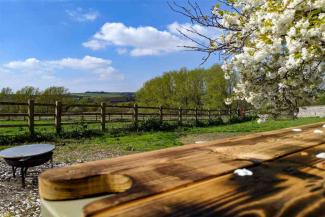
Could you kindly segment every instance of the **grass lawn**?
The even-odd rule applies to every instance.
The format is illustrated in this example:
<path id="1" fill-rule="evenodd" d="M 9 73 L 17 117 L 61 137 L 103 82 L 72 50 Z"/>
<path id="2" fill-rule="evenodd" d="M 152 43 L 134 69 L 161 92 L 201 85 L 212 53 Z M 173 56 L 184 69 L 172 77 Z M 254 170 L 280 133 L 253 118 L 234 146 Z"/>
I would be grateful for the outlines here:
<path id="1" fill-rule="evenodd" d="M 320 122 L 325 122 L 325 118 L 312 117 L 310 118 L 301 118 L 293 120 L 269 120 L 264 123 L 259 124 L 255 121 L 252 121 L 235 124 L 218 126 L 205 128 L 194 128 L 189 131 L 192 133 L 201 133 L 222 132 L 261 132 L 274 130 L 284 128 L 292 127 L 302 125 L 310 124 Z"/>
<path id="2" fill-rule="evenodd" d="M 53 142 L 58 144 L 55 155 L 56 160 L 63 162 L 80 162 L 97 159 L 139 152 L 155 150 L 191 143 L 200 140 L 212 140 L 220 138 L 256 132 L 268 131 L 272 130 L 320 122 L 325 122 L 325 118 L 301 118 L 294 120 L 270 120 L 264 123 L 259 124 L 254 121 L 226 125 L 205 127 L 187 128 L 180 128 L 173 131 L 163 132 L 123 132 L 107 133 L 95 136 L 78 138 L 78 139 L 73 138 L 65 139 L 56 138 L 55 141 L 43 141 L 46 142 Z M 1 145 L 0 150 L 9 146 Z"/>

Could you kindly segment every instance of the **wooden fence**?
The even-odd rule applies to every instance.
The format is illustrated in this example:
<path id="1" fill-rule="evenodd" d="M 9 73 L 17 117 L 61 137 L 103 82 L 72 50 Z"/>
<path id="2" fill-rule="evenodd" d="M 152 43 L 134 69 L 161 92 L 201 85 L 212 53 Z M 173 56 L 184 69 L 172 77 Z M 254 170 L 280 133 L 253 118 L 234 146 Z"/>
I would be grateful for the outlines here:
<path id="1" fill-rule="evenodd" d="M 134 106 L 110 105 L 106 104 L 103 102 L 99 104 L 62 104 L 59 100 L 54 104 L 37 103 L 33 100 L 29 100 L 25 103 L 17 102 L 0 102 L 0 118 L 7 118 L 7 120 L 18 119 L 28 120 L 26 124 L 0 124 L 0 128 L 15 127 L 28 127 L 30 135 L 34 135 L 35 131 L 35 126 L 54 126 L 58 135 L 62 130 L 62 126 L 80 124 L 80 121 L 76 122 L 73 117 L 80 117 L 83 124 L 100 124 L 101 130 L 106 131 L 108 124 L 115 122 L 129 122 L 133 123 L 134 127 L 138 129 L 139 122 L 151 118 L 159 119 L 161 122 L 166 121 L 177 121 L 180 126 L 186 121 L 193 121 L 197 124 L 201 121 L 212 121 L 221 118 L 229 118 L 235 116 L 244 116 L 244 112 L 234 109 L 223 110 L 217 109 L 200 109 L 196 108 L 192 109 L 188 108 L 176 108 L 141 106 L 134 104 Z M 47 120 L 52 120 L 51 122 L 43 123 L 34 123 L 38 116 L 38 121 L 47 116 Z M 16 112 L 4 112 L 7 109 L 1 109 L 5 107 L 9 110 L 10 106 L 16 106 Z M 43 107 L 47 109 L 39 109 Z"/>

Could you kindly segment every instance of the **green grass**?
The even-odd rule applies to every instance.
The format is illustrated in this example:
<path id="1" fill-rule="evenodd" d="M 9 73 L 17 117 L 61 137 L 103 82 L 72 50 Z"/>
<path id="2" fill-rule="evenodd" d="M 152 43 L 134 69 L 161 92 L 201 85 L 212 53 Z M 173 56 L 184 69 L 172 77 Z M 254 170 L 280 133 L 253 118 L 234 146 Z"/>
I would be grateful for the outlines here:
<path id="1" fill-rule="evenodd" d="M 133 133 L 123 134 L 113 137 L 110 135 L 104 135 L 98 138 L 93 138 L 91 141 L 95 143 L 99 143 L 103 144 L 114 145 L 125 150 L 144 151 L 156 150 L 158 149 L 181 145 L 181 137 L 194 134 L 215 133 L 239 133 L 237 134 L 246 133 L 261 132 L 296 126 L 308 124 L 325 121 L 325 118 L 301 118 L 303 119 L 291 120 L 271 120 L 261 124 L 256 123 L 256 121 L 252 121 L 235 124 L 208 127 L 186 128 L 181 128 L 176 130 L 172 132 L 155 132 Z"/>
<path id="2" fill-rule="evenodd" d="M 182 143 L 178 140 L 179 136 L 177 132 L 153 132 L 151 133 L 147 132 L 145 133 L 132 133 L 128 135 L 124 135 L 113 137 L 109 135 L 105 135 L 98 138 L 93 138 L 90 142 L 101 144 L 109 144 L 112 148 L 112 146 L 118 149 L 129 151 L 148 151 L 180 145 Z"/>
<path id="3" fill-rule="evenodd" d="M 264 123 L 259 124 L 255 121 L 252 121 L 235 124 L 218 126 L 211 127 L 205 128 L 195 128 L 189 129 L 190 134 L 191 133 L 204 133 L 225 132 L 258 132 L 269 131 L 278 129 L 291 127 L 308 124 L 320 122 L 325 122 L 325 118 L 312 117 L 310 118 L 301 118 L 293 120 L 269 120 Z"/>
<path id="4" fill-rule="evenodd" d="M 117 131 L 96 135 L 98 136 L 90 136 L 74 138 L 55 138 L 52 140 L 43 142 L 53 142 L 57 144 L 66 144 L 63 146 L 58 146 L 56 155 L 58 160 L 71 162 L 77 159 L 87 159 L 90 157 L 102 152 L 111 154 L 110 156 L 155 150 L 182 145 L 182 138 L 189 136 L 200 136 L 206 134 L 220 134 L 239 135 L 245 133 L 250 133 L 267 131 L 296 126 L 320 122 L 325 122 L 325 118 L 302 118 L 294 120 L 270 120 L 261 124 L 256 123 L 256 121 L 252 121 L 234 124 L 207 127 L 185 128 L 179 128 L 173 131 L 161 132 L 137 132 Z M 0 149 L 2 149 L 9 146 L 1 145 Z"/>
<path id="5" fill-rule="evenodd" d="M 252 121 L 235 124 L 210 127 L 190 128 L 180 128 L 171 132 L 129 132 L 127 133 L 123 132 L 116 134 L 104 134 L 100 136 L 86 139 L 79 141 L 73 140 L 69 143 L 73 143 L 73 148 L 77 149 L 81 152 L 85 151 L 91 153 L 90 149 L 108 151 L 121 154 L 133 152 L 139 152 L 155 150 L 171 147 L 182 145 L 182 138 L 189 135 L 194 136 L 209 133 L 221 134 L 223 135 L 227 133 L 232 136 L 237 134 L 259 132 L 272 130 L 320 122 L 325 122 L 325 118 L 301 118 L 303 119 L 291 120 L 276 120 L 278 121 L 271 120 L 261 124 L 257 124 L 256 121 Z"/>

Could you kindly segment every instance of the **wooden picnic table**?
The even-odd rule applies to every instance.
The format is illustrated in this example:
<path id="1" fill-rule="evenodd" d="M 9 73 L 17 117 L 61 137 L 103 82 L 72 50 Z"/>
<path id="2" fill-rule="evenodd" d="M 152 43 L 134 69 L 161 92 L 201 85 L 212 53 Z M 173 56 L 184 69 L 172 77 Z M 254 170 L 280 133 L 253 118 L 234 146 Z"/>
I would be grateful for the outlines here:
<path id="1" fill-rule="evenodd" d="M 39 187 L 41 199 L 50 201 L 67 200 L 90 197 L 96 195 L 110 194 L 107 198 L 103 197 L 88 204 L 83 207 L 84 216 L 132 216 L 251 216 L 281 216 L 285 217 L 296 216 L 325 216 L 325 159 L 315 157 L 320 153 L 325 152 L 325 130 L 320 123 L 299 127 L 302 131 L 291 128 L 275 131 L 228 138 L 200 144 L 195 144 L 136 154 L 105 160 L 91 162 L 60 168 L 51 169 L 42 173 L 39 178 Z M 246 168 L 252 171 L 254 175 L 241 177 L 233 173 L 237 168 Z"/>

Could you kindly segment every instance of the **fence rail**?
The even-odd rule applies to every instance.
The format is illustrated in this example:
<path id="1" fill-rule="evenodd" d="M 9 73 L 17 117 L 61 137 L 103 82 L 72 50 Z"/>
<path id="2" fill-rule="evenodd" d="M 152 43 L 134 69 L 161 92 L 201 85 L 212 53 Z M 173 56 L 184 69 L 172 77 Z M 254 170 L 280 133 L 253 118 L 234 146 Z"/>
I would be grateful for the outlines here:
<path id="1" fill-rule="evenodd" d="M 165 121 L 175 121 L 181 125 L 186 121 L 195 121 L 196 124 L 200 121 L 211 121 L 225 116 L 229 118 L 235 116 L 244 117 L 245 113 L 242 109 L 230 109 L 226 110 L 214 109 L 184 108 L 180 107 L 176 108 L 144 106 L 139 106 L 135 103 L 133 106 L 109 105 L 103 102 L 99 104 L 63 104 L 57 100 L 55 104 L 45 103 L 35 103 L 34 100 L 29 100 L 25 103 L 17 102 L 0 102 L 0 114 L 0 118 L 9 117 L 9 119 L 18 117 L 26 119 L 27 117 L 27 124 L 0 124 L 0 128 L 9 127 L 28 127 L 30 135 L 34 135 L 35 131 L 35 126 L 54 126 L 58 135 L 62 130 L 62 125 L 71 125 L 81 123 L 76 121 L 72 122 L 66 121 L 65 116 L 69 120 L 73 117 L 81 117 L 82 123 L 89 124 L 99 124 L 102 131 L 106 131 L 108 123 L 119 122 L 132 122 L 135 128 L 138 128 L 140 122 L 149 118 L 155 118 L 162 122 Z M 38 117 L 40 121 L 42 117 L 53 118 L 53 123 L 35 123 L 36 117 Z M 19 106 L 18 112 L 6 112 L 1 109 L 6 107 L 8 110 L 8 106 Z M 45 111 L 41 112 L 39 111 L 39 107 L 47 107 Z M 77 109 L 81 110 L 86 109 L 91 109 L 91 111 L 72 111 Z M 26 112 L 21 112 L 22 110 Z"/>

